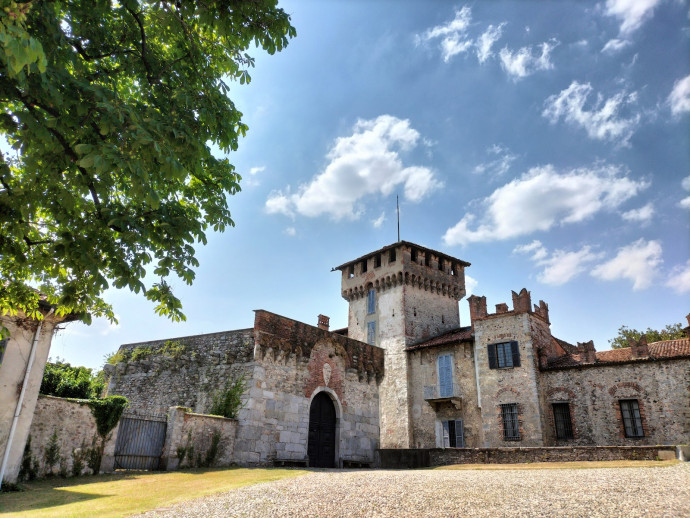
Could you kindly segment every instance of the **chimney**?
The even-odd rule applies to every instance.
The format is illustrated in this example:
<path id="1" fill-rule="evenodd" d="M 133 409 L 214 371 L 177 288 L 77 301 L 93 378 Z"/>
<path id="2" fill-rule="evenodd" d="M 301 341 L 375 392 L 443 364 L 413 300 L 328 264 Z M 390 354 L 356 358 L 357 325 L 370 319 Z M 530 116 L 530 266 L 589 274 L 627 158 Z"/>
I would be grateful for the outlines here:
<path id="1" fill-rule="evenodd" d="M 596 353 L 592 339 L 589 342 L 583 343 L 578 342 L 577 347 L 582 359 L 586 363 L 596 363 Z"/>
<path id="2" fill-rule="evenodd" d="M 649 357 L 649 352 L 646 335 L 643 334 L 639 340 L 640 341 L 629 341 L 630 346 L 631 350 L 631 358 L 634 359 L 645 358 Z"/>
<path id="3" fill-rule="evenodd" d="M 499 303 L 501 304 L 496 304 L 495 309 L 496 307 L 496 314 L 498 314 L 507 313 L 509 310 L 508 305 L 505 303 Z"/>
<path id="4" fill-rule="evenodd" d="M 327 316 L 321 314 L 319 315 L 318 316 L 318 328 L 328 331 L 329 329 L 329 324 L 330 318 Z"/>

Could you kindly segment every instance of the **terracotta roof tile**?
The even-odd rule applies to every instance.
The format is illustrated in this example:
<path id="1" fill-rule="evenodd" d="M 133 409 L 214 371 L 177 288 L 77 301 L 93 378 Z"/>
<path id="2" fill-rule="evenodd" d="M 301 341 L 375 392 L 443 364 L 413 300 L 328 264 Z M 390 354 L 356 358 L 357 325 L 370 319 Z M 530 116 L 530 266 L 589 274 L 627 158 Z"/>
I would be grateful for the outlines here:
<path id="1" fill-rule="evenodd" d="M 439 346 L 451 343 L 473 341 L 472 330 L 470 326 L 455 329 L 432 338 L 408 347 L 404 350 L 411 351 L 431 347 Z"/>

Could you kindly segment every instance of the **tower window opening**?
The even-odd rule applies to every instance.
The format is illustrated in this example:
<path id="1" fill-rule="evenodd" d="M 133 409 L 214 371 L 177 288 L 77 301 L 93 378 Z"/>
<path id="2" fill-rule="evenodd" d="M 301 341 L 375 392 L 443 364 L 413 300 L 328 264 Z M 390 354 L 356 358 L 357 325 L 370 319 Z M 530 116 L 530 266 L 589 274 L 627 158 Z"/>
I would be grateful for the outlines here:
<path id="1" fill-rule="evenodd" d="M 381 254 L 376 254 L 374 257 L 374 267 L 376 268 L 381 267 Z"/>
<path id="2" fill-rule="evenodd" d="M 350 265 L 348 269 L 348 278 L 353 278 L 355 273 L 354 272 L 354 264 L 352 265 Z"/>
<path id="3" fill-rule="evenodd" d="M 440 258 L 438 262 L 438 269 L 442 271 L 444 270 L 445 262 L 444 260 Z"/>
<path id="4" fill-rule="evenodd" d="M 428 251 L 426 254 L 425 252 L 425 260 L 424 262 L 425 266 L 429 267 L 431 262 L 431 255 Z"/>
<path id="5" fill-rule="evenodd" d="M 367 261 L 366 259 L 361 262 L 361 269 L 362 273 L 368 272 L 367 271 Z"/>
<path id="6" fill-rule="evenodd" d="M 396 250 L 397 249 L 393 248 L 389 250 L 389 262 L 392 263 L 396 261 Z"/>
<path id="7" fill-rule="evenodd" d="M 450 273 L 454 276 L 457 275 L 457 266 L 455 263 L 451 263 Z"/>
<path id="8" fill-rule="evenodd" d="M 411 261 L 416 263 L 418 259 L 418 253 L 416 248 L 412 248 L 411 251 Z"/>

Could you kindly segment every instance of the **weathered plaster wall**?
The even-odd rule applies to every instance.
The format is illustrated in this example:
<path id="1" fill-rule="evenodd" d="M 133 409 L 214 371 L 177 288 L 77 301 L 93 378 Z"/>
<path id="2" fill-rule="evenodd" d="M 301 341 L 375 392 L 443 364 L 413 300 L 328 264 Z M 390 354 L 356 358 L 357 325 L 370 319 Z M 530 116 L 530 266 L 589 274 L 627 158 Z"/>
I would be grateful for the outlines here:
<path id="1" fill-rule="evenodd" d="M 96 421 L 90 408 L 85 400 L 66 399 L 43 395 L 38 398 L 30 431 L 31 443 L 31 455 L 40 468 L 39 477 L 61 474 L 74 477 L 74 460 L 80 458 L 83 465 L 78 474 L 92 473 L 85 458 L 88 449 L 99 448 L 101 439 L 97 432 Z M 101 471 L 111 471 L 118 427 L 108 435 L 101 464 Z M 59 451 L 59 460 L 52 468 L 48 466 L 46 452 L 54 433 L 56 434 Z"/>
<path id="2" fill-rule="evenodd" d="M 594 366 L 544 371 L 542 375 L 547 419 L 547 439 L 550 444 L 602 445 L 685 444 L 690 440 L 690 361 L 680 360 L 637 361 L 626 364 L 603 366 Z M 621 420 L 619 403 L 620 399 L 637 399 L 639 403 L 645 436 L 640 438 L 626 438 Z M 574 438 L 570 441 L 556 441 L 551 403 L 568 402 L 570 406 Z"/>
<path id="3" fill-rule="evenodd" d="M 410 376 L 411 414 L 411 422 L 414 448 L 428 448 L 441 447 L 440 423 L 442 420 L 463 419 L 465 446 L 473 448 L 481 446 L 481 416 L 477 404 L 476 383 L 473 359 L 472 343 L 460 343 L 417 350 L 408 353 L 408 359 Z M 453 358 L 453 378 L 454 392 L 460 396 L 461 400 L 455 404 L 451 402 L 436 403 L 425 400 L 425 391 L 435 390 L 438 395 L 438 380 L 437 357 L 450 353 Z"/>
<path id="4" fill-rule="evenodd" d="M 10 336 L 0 367 L 0 463 L 5 453 L 12 423 L 17 406 L 21 389 L 23 383 L 38 322 L 26 319 L 21 314 L 16 317 L 0 316 L 0 323 L 8 329 Z M 8 458 L 4 481 L 11 483 L 16 482 L 26 441 L 32 421 L 45 365 L 48 358 L 54 329 L 59 319 L 53 315 L 49 315 L 44 320 L 25 394 Z"/>
<path id="5" fill-rule="evenodd" d="M 548 325 L 531 321 L 540 318 L 530 313 L 507 312 L 500 314 L 493 314 L 473 322 L 475 337 L 475 348 L 480 382 L 482 427 L 482 447 L 508 447 L 515 446 L 515 441 L 504 441 L 500 411 L 500 404 L 518 403 L 520 434 L 519 446 L 542 446 L 544 442 L 544 430 L 539 388 L 538 365 L 534 331 Z M 512 368 L 489 369 L 488 345 L 516 340 L 519 346 L 521 366 Z"/>
<path id="6" fill-rule="evenodd" d="M 168 419 L 162 465 L 164 469 L 171 470 L 187 467 L 203 466 L 224 467 L 230 466 L 235 462 L 234 453 L 234 447 L 237 424 L 237 420 L 215 416 L 195 414 L 182 407 L 171 407 L 168 411 Z M 214 439 L 217 443 L 215 455 L 213 451 Z"/>
<path id="7" fill-rule="evenodd" d="M 252 376 L 254 339 L 253 329 L 240 330 L 122 345 L 118 351 L 124 353 L 148 348 L 155 352 L 141 360 L 122 362 L 111 368 L 107 392 L 110 395 L 124 395 L 130 402 L 130 409 L 136 412 L 152 414 L 165 414 L 170 406 L 182 406 L 190 408 L 197 413 L 208 413 L 215 395 L 224 388 L 227 382 L 244 375 L 248 378 Z M 184 346 L 184 352 L 177 357 L 154 353 L 167 345 L 169 341 L 178 342 Z"/>

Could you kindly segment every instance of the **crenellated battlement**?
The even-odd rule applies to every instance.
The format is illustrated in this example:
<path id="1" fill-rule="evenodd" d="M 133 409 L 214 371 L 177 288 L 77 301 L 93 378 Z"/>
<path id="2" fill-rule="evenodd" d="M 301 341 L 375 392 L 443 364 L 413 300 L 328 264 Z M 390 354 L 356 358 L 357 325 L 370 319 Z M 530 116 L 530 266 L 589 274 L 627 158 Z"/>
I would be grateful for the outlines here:
<path id="1" fill-rule="evenodd" d="M 342 297 L 349 301 L 365 297 L 370 289 L 374 289 L 378 293 L 399 286 L 404 285 L 431 292 L 456 300 L 463 298 L 465 294 L 464 268 L 471 264 L 453 257 L 409 242 L 402 241 L 385 247 L 334 268 L 342 272 Z"/>
<path id="2" fill-rule="evenodd" d="M 510 314 L 528 313 L 537 316 L 550 325 L 548 305 L 541 299 L 538 305 L 536 304 L 532 307 L 530 292 L 524 288 L 518 293 L 511 291 L 512 296 L 513 308 L 511 311 L 506 303 L 500 303 L 495 306 L 495 313 L 488 313 L 487 308 L 486 296 L 471 295 L 468 299 L 470 310 L 470 319 L 472 323 L 477 320 Z"/>

